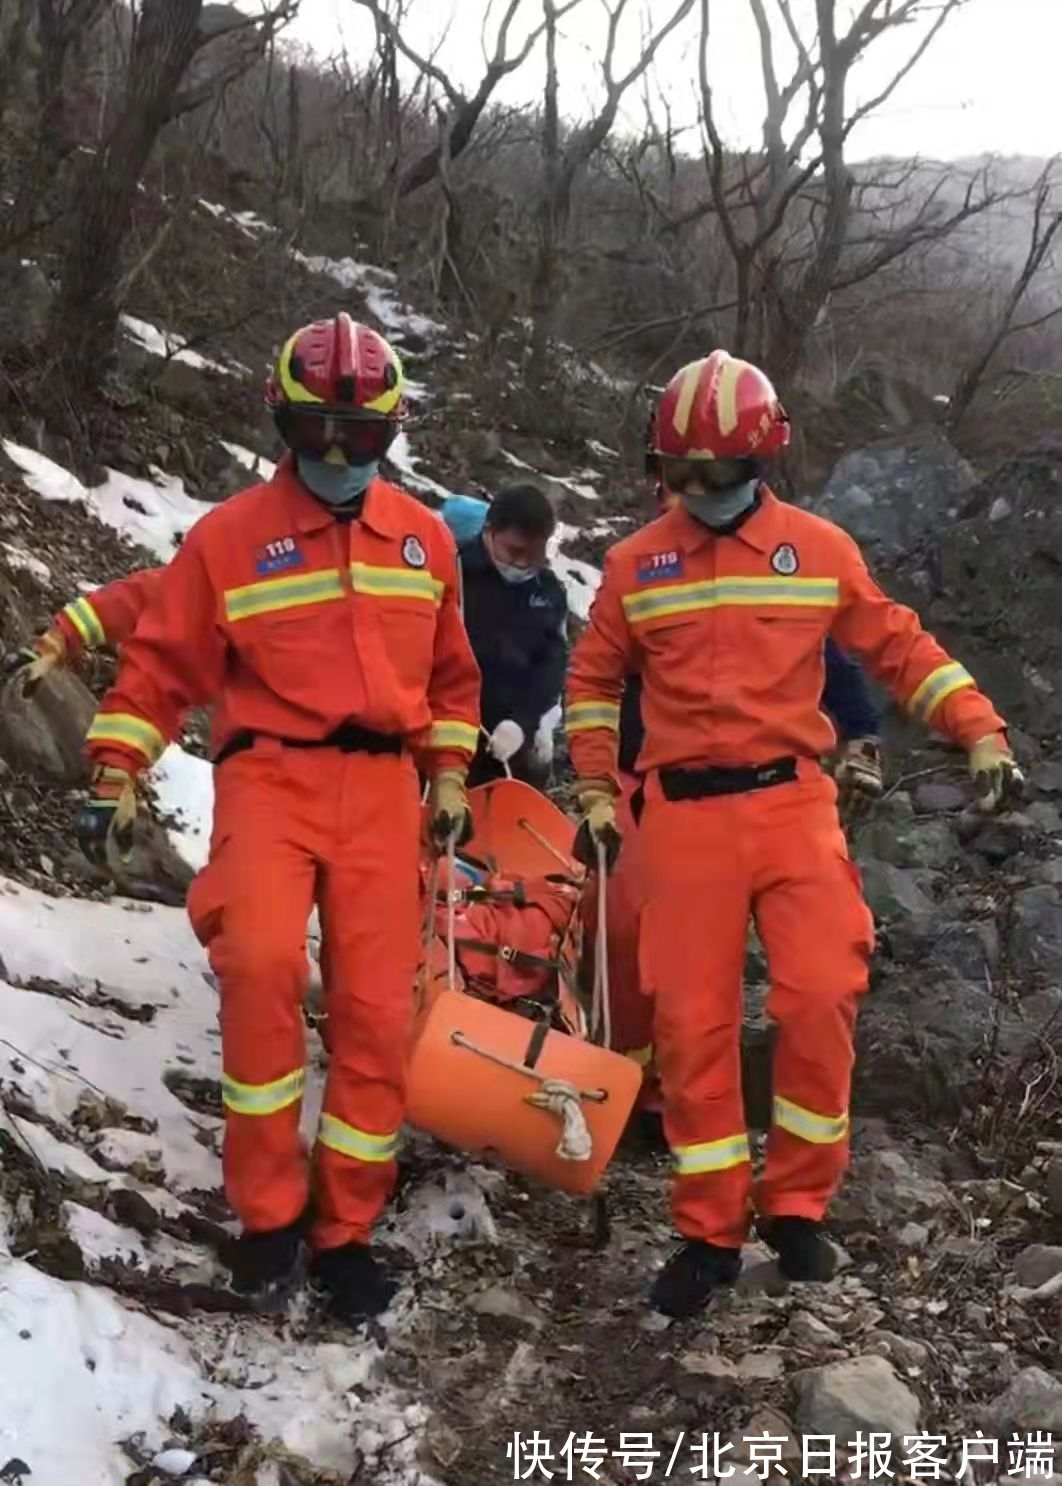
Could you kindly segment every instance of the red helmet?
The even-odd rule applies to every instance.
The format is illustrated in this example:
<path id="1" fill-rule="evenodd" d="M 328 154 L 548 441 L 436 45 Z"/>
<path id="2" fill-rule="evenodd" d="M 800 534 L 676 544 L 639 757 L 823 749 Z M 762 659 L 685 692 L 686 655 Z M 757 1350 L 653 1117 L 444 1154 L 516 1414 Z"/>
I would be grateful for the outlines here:
<path id="1" fill-rule="evenodd" d="M 333 319 L 315 322 L 299 330 L 288 339 L 266 384 L 265 400 L 287 445 L 301 452 L 321 454 L 331 447 L 339 447 L 352 463 L 382 457 L 393 440 L 406 413 L 404 372 L 398 354 L 378 332 L 340 312 Z"/>
<path id="2" fill-rule="evenodd" d="M 696 460 L 731 460 L 764 457 L 778 452 L 789 443 L 790 421 L 767 375 L 749 363 L 732 357 L 724 350 L 715 350 L 707 357 L 684 366 L 672 377 L 664 392 L 656 414 L 654 452 L 665 459 Z"/>

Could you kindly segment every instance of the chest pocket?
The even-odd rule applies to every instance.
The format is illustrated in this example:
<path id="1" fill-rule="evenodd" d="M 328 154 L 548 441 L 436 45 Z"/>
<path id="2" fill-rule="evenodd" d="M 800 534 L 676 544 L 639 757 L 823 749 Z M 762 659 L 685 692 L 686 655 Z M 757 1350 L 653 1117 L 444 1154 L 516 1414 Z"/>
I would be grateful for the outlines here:
<path id="1" fill-rule="evenodd" d="M 426 690 L 432 673 L 438 611 L 434 603 L 426 600 L 407 598 L 375 598 L 367 600 L 359 595 L 356 622 L 371 624 L 379 643 L 380 653 L 393 672 L 402 688 L 422 692 Z"/>

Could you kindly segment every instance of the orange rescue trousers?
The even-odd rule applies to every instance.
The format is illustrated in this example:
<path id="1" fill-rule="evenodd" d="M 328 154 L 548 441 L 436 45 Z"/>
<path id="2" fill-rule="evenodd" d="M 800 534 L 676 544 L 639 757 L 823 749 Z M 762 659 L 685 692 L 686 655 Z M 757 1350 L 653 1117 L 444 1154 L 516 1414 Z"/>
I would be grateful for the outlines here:
<path id="1" fill-rule="evenodd" d="M 306 928 L 315 901 L 319 908 L 328 964 L 326 984 L 331 1057 L 313 1160 L 314 1216 L 312 1243 L 317 1249 L 364 1241 L 394 1186 L 418 955 L 419 798 L 416 773 L 408 756 L 347 754 L 331 748 L 293 749 L 261 740 L 217 769 L 212 857 L 189 894 L 189 915 L 220 983 L 225 1134 L 223 1166 L 226 1194 L 245 1231 L 270 1230 L 289 1224 L 302 1214 L 310 1197 L 310 1169 L 298 1134 L 306 1055 L 301 1007 L 308 983 Z"/>
<path id="2" fill-rule="evenodd" d="M 797 780 L 748 793 L 668 802 L 654 773 L 649 778 L 639 834 L 647 885 L 640 949 L 643 982 L 655 990 L 655 1042 L 663 1089 L 665 1130 L 673 1161 L 672 1208 L 681 1235 L 736 1249 L 747 1238 L 753 1207 L 763 1216 L 790 1215 L 821 1219 L 847 1165 L 849 1096 L 856 1000 L 866 990 L 874 927 L 837 817 L 835 785 L 815 764 L 801 761 Z M 743 973 L 750 912 L 767 955 L 771 983 L 766 1010 L 779 1031 L 773 1064 L 773 1109 L 765 1172 L 754 1192 L 742 1101 L 740 1051 Z"/>

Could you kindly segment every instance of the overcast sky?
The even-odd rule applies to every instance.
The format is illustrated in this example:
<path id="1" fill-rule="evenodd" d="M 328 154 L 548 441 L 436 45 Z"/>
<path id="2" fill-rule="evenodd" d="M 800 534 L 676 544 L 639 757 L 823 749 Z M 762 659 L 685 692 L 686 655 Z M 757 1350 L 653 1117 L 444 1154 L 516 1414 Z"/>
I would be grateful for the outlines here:
<path id="1" fill-rule="evenodd" d="M 1048 155 L 1062 146 L 1059 70 L 1062 65 L 1062 0 L 966 0 L 919 64 L 884 107 L 853 136 L 850 157 L 880 154 L 956 157 L 984 153 Z M 741 146 L 759 143 L 763 101 L 757 42 L 747 0 L 713 0 L 712 70 L 721 126 L 728 142 Z M 475 85 L 481 65 L 480 36 L 482 17 L 492 0 L 410 0 L 410 40 L 423 51 L 451 24 L 439 59 L 457 79 Z M 570 117 L 585 117 L 594 104 L 594 83 L 603 32 L 601 0 L 584 0 L 564 25 L 564 45 L 559 54 L 563 108 Z M 303 0 L 301 15 L 291 34 L 320 53 L 329 53 L 345 40 L 353 56 L 369 54 L 373 36 L 371 19 L 353 0 Z M 675 34 L 659 55 L 656 83 L 667 96 L 677 120 L 695 118 L 696 23 Z M 912 44 L 909 29 L 893 41 L 877 43 L 853 80 L 855 100 L 878 92 Z M 505 101 L 528 101 L 540 93 L 544 59 L 540 48 L 506 85 Z M 637 44 L 644 5 L 634 2 L 623 39 L 628 55 Z M 522 0 L 529 25 L 542 14 L 538 0 Z M 640 99 L 628 95 L 627 120 L 638 127 Z M 650 0 L 654 15 L 669 13 L 671 0 Z M 814 14 L 813 0 L 793 0 L 797 13 Z M 852 0 L 840 0 L 839 14 L 848 12 Z M 502 0 L 493 0 L 493 13 L 501 12 Z"/>

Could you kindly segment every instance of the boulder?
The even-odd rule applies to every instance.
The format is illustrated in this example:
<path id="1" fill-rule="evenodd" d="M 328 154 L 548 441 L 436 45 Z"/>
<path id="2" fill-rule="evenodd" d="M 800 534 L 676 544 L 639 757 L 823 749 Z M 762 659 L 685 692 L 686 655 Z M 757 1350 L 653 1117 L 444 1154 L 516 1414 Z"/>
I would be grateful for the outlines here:
<path id="1" fill-rule="evenodd" d="M 71 785 L 87 782 L 87 766 L 83 753 L 84 739 L 97 710 L 96 700 L 77 676 L 68 671 L 53 671 L 37 688 L 31 698 L 24 697 L 19 677 L 9 678 L 0 693 L 0 755 L 14 770 L 42 776 Z"/>
<path id="2" fill-rule="evenodd" d="M 856 1148 L 850 1175 L 834 1202 L 832 1214 L 838 1223 L 864 1224 L 888 1230 L 902 1223 L 940 1217 L 954 1207 L 947 1186 L 936 1178 L 920 1173 L 902 1153 L 894 1149 L 877 1149 L 862 1153 Z"/>
<path id="3" fill-rule="evenodd" d="M 897 1438 L 917 1432 L 921 1408 L 919 1398 L 898 1376 L 889 1362 L 881 1355 L 866 1355 L 798 1373 L 795 1383 L 798 1401 L 796 1423 L 804 1434 L 828 1435 L 846 1442 L 860 1431 L 885 1433 Z"/>
<path id="4" fill-rule="evenodd" d="M 1055 977 L 1062 976 L 1062 891 L 1048 884 L 1026 888 L 1015 897 L 1013 908 L 1013 918 L 1010 943 L 1012 954 L 1024 965 Z"/>
<path id="5" fill-rule="evenodd" d="M 884 921 L 905 917 L 928 918 L 934 912 L 934 904 L 924 891 L 931 879 L 925 872 L 901 868 L 873 857 L 864 857 L 857 851 L 857 859 L 862 875 L 865 898 L 877 920 Z"/>
<path id="6" fill-rule="evenodd" d="M 1054 1434 L 1062 1432 L 1062 1382 L 1041 1368 L 1031 1365 L 1019 1372 L 1004 1392 L 991 1403 L 988 1412 L 988 1421 L 993 1428 L 1003 1431 L 1014 1429 L 1025 1435 L 1033 1431 L 1043 1431 Z"/>
<path id="7" fill-rule="evenodd" d="M 814 508 L 821 515 L 843 527 L 861 545 L 872 560 L 901 557 L 937 531 L 957 514 L 965 496 L 977 486 L 977 477 L 969 464 L 939 430 L 927 428 L 854 451 L 840 459 Z"/>
<path id="8" fill-rule="evenodd" d="M 958 785 L 950 782 L 930 779 L 918 782 L 915 786 L 912 797 L 916 810 L 926 813 L 945 812 L 949 813 L 961 811 L 969 802 L 969 793 Z"/>
<path id="9" fill-rule="evenodd" d="M 171 358 L 165 365 L 154 382 L 155 391 L 160 400 L 173 406 L 180 410 L 208 418 L 213 408 L 209 385 L 202 371 L 186 362 Z"/>
<path id="10" fill-rule="evenodd" d="M 1033 1244 L 1024 1249 L 1015 1262 L 1015 1273 L 1020 1285 L 1027 1288 L 1035 1289 L 1053 1279 L 1062 1272 L 1062 1246 L 1038 1244 Z"/>
<path id="11" fill-rule="evenodd" d="M 946 820 L 912 818 L 908 821 L 874 820 L 859 832 L 857 856 L 873 858 L 900 868 L 941 870 L 951 864 L 962 852 L 954 831 Z"/>

